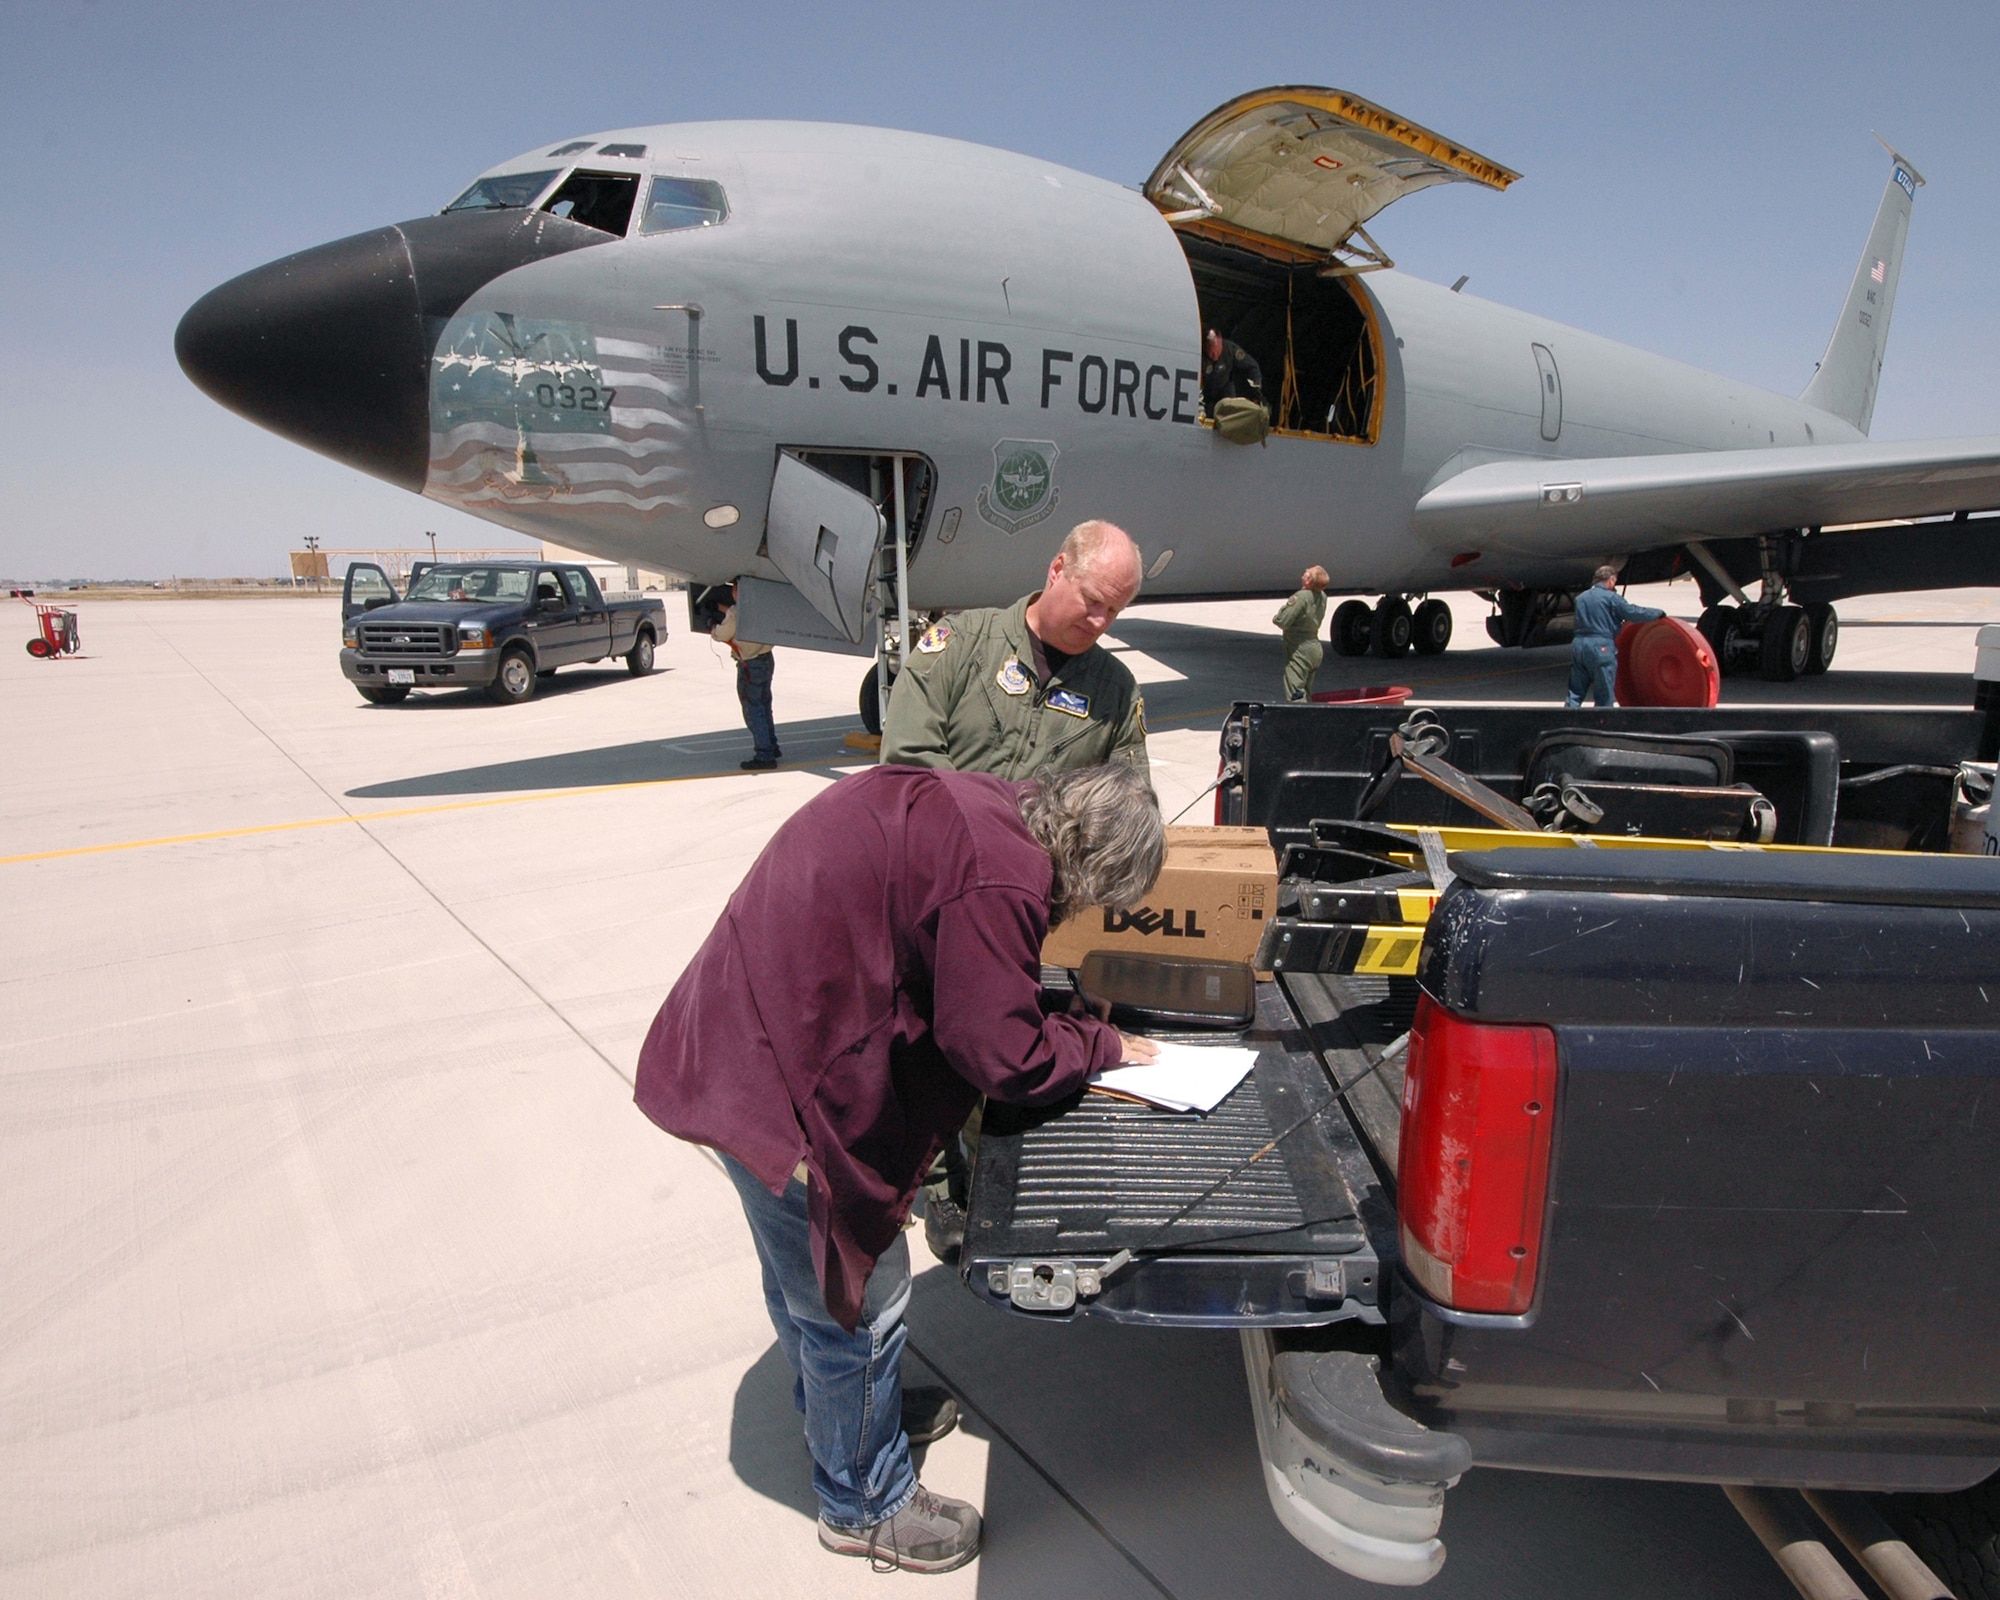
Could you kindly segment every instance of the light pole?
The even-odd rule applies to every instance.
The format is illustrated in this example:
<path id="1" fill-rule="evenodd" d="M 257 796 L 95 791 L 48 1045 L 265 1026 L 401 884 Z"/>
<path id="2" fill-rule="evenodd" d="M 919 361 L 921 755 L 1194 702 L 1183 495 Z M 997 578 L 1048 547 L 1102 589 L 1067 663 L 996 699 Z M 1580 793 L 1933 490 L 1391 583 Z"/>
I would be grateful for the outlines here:
<path id="1" fill-rule="evenodd" d="M 427 531 L 426 536 L 430 543 L 431 547 L 431 557 L 434 565 L 437 559 L 437 537 L 435 533 Z"/>
<path id="2" fill-rule="evenodd" d="M 318 536 L 304 536 L 304 542 L 309 553 L 315 554 L 319 551 L 320 541 Z M 317 563 L 309 563 L 310 573 L 314 593 L 318 594 L 320 590 Z"/>

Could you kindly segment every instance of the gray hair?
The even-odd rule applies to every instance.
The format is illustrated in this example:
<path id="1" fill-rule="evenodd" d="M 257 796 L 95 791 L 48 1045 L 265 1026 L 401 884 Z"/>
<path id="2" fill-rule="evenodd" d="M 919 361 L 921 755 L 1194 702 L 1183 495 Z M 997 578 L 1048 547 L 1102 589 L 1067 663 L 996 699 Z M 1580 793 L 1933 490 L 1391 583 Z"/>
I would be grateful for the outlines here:
<path id="1" fill-rule="evenodd" d="M 1598 567 L 1595 571 L 1593 578 L 1594 584 L 1602 584 L 1608 582 L 1615 582 L 1619 576 L 1619 570 L 1616 566 L 1605 564 Z"/>
<path id="2" fill-rule="evenodd" d="M 1066 537 L 1060 549 L 1066 567 L 1078 578 L 1097 571 L 1105 558 L 1122 551 L 1131 557 L 1134 599 L 1143 581 L 1143 561 L 1137 545 L 1127 532 L 1115 524 L 1101 519 L 1092 519 L 1077 524 Z"/>
<path id="3" fill-rule="evenodd" d="M 1157 882 L 1165 857 L 1165 835 L 1156 795 L 1146 778 L 1128 765 L 1117 763 L 1063 772 L 1043 771 L 1024 789 L 1018 806 L 1028 831 L 1049 854 L 1053 868 L 1051 927 L 1083 907 L 1100 905 L 1123 910 L 1137 905 Z"/>

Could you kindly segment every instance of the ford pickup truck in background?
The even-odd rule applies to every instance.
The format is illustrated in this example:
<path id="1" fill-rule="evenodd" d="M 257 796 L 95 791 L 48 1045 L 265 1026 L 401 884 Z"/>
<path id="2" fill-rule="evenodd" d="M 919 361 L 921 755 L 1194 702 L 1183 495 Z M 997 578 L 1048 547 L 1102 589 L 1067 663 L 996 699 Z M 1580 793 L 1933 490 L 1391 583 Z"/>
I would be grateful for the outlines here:
<path id="1" fill-rule="evenodd" d="M 361 562 L 349 566 L 343 588 L 341 670 L 371 704 L 395 704 L 415 689 L 481 688 L 502 704 L 532 699 L 540 679 L 565 666 L 621 656 L 634 677 L 652 672 L 657 644 L 666 637 L 665 607 L 658 598 L 606 601 L 589 569 L 579 565 L 525 561 L 478 561 L 413 567 L 408 592 L 400 596 L 381 567 Z"/>
<path id="2" fill-rule="evenodd" d="M 1252 1023 L 1203 1035 L 1167 1006 L 1173 1036 L 1256 1046 L 1252 1074 L 1206 1118 L 1095 1096 L 1034 1112 L 987 1109 L 959 1269 L 972 1292 L 1009 1313 L 1240 1331 L 1268 1493 L 1283 1526 L 1335 1567 L 1382 1583 L 1419 1584 L 1439 1570 L 1445 1491 L 1471 1466 L 1718 1483 L 1772 1547 L 1796 1543 L 1806 1500 L 1851 1549 L 1890 1550 L 1884 1515 L 1966 1596 L 2000 1596 L 1993 1476 L 2000 1468 L 2000 861 L 1978 851 L 2000 710 L 1768 707 L 1695 711 L 1440 705 L 1436 709 L 1241 704 L 1223 724 L 1217 822 L 1265 827 L 1280 861 Z M 1147 1024 L 1144 993 L 1099 993 L 1126 1024 Z M 1087 969 L 1045 973 L 1050 990 L 1089 986 Z"/>

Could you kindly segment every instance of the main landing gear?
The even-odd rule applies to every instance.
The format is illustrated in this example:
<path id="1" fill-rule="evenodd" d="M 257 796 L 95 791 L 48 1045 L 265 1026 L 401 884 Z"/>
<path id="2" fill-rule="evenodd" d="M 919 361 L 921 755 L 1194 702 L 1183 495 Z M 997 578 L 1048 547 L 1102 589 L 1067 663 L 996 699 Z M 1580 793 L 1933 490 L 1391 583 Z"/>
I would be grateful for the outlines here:
<path id="1" fill-rule="evenodd" d="M 1827 672 L 1837 648 L 1840 622 L 1831 603 L 1799 605 L 1761 600 L 1744 606 L 1723 601 L 1704 610 L 1697 626 L 1714 651 L 1724 676 L 1755 674 L 1768 681 L 1783 682 Z"/>
<path id="2" fill-rule="evenodd" d="M 1331 643 L 1336 654 L 1350 658 L 1372 654 L 1383 659 L 1400 659 L 1414 650 L 1419 655 L 1441 655 L 1451 640 L 1453 619 L 1449 606 L 1442 599 L 1426 598 L 1413 609 L 1405 597 L 1390 594 L 1371 606 L 1361 599 L 1348 599 L 1335 608 L 1331 623 Z"/>
<path id="3" fill-rule="evenodd" d="M 1717 597 L 1703 612 L 1697 626 L 1712 647 L 1723 675 L 1757 674 L 1768 681 L 1787 682 L 1828 671 L 1837 649 L 1840 622 L 1832 604 L 1823 602 L 1800 605 L 1792 603 L 1786 576 L 1796 569 L 1797 539 L 1776 534 L 1758 539 L 1761 593 L 1754 603 L 1701 546 L 1691 547 L 1716 582 L 1703 584 L 1705 593 Z"/>

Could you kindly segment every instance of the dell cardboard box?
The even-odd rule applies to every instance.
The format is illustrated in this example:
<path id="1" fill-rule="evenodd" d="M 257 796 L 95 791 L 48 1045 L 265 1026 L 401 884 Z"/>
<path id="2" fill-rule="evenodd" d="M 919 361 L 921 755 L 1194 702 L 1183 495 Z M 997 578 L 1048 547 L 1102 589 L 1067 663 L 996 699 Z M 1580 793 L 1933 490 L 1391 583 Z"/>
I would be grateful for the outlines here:
<path id="1" fill-rule="evenodd" d="M 1167 828 L 1167 853 L 1162 874 L 1144 904 L 1128 912 L 1093 906 L 1077 912 L 1047 936 L 1041 956 L 1046 965 L 1077 968 L 1093 950 L 1138 951 L 1216 961 L 1250 961 L 1255 955 L 1266 919 L 1274 908 L 1277 882 L 1276 858 L 1263 828 L 1182 826 Z"/>

